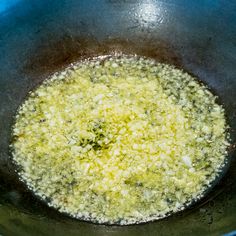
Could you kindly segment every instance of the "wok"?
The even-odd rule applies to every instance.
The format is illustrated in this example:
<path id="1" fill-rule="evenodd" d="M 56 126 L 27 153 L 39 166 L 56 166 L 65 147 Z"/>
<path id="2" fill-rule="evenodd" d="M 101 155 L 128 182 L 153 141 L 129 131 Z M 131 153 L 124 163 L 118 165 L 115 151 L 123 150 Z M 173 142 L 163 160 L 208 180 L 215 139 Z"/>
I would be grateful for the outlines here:
<path id="1" fill-rule="evenodd" d="M 0 235 L 28 235 L 32 236 L 43 235 L 128 235 L 221 235 L 236 229 L 236 166 L 234 148 L 234 144 L 236 136 L 236 65 L 236 1 L 204 0 L 199 1 L 175 0 L 87 0 L 34 0 L 3 1 L 2 2 L 9 8 L 0 14 Z M 162 62 L 173 64 L 185 70 L 198 77 L 202 82 L 207 84 L 213 92 L 219 96 L 219 102 L 224 105 L 230 127 L 231 139 L 232 144 L 229 151 L 232 157 L 227 173 L 202 200 L 188 209 L 165 219 L 144 224 L 127 226 L 110 226 L 93 224 L 76 220 L 63 215 L 48 207 L 42 202 L 34 197 L 18 179 L 14 166 L 10 160 L 9 146 L 11 129 L 17 107 L 22 103 L 28 92 L 42 82 L 47 76 L 79 59 L 93 56 L 116 53 L 116 52 L 150 57 Z"/>

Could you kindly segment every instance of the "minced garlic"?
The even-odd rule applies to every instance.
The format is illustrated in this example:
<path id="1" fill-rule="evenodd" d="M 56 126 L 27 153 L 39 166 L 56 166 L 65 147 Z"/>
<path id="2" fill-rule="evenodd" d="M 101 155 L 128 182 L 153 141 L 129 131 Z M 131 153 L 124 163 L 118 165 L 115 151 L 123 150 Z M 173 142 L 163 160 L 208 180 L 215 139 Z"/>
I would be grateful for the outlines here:
<path id="1" fill-rule="evenodd" d="M 147 221 L 164 217 L 170 213 L 181 210 L 193 200 L 199 198 L 216 177 L 224 163 L 227 144 L 226 124 L 223 107 L 215 103 L 216 97 L 187 73 L 168 65 L 157 63 L 152 60 L 142 58 L 121 56 L 83 61 L 73 65 L 62 72 L 55 74 L 29 95 L 28 99 L 19 108 L 13 130 L 13 139 L 12 148 L 14 161 L 21 167 L 19 173 L 22 179 L 35 194 L 46 200 L 49 205 L 76 218 L 102 223 L 128 224 Z"/>

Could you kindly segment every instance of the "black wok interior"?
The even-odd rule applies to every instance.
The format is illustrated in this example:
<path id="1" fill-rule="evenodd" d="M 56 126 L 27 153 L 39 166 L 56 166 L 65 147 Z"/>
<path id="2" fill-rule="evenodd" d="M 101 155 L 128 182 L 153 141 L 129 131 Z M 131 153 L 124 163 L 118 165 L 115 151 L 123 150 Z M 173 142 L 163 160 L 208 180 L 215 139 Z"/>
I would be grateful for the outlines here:
<path id="1" fill-rule="evenodd" d="M 190 235 L 221 235 L 236 229 L 236 165 L 234 147 L 236 135 L 236 1 L 230 0 L 204 0 L 200 1 L 174 0 L 78 0 L 34 0 L 19 0 L 16 4 L 0 15 L 0 235 L 92 235 Z M 33 196 L 18 179 L 14 166 L 10 160 L 9 146 L 11 130 L 17 107 L 22 103 L 28 92 L 34 88 L 50 74 L 62 68 L 79 59 L 100 55 L 112 54 L 116 52 L 150 57 L 162 62 L 173 64 L 185 70 L 198 77 L 202 82 L 207 84 L 212 91 L 219 96 L 219 102 L 224 105 L 230 128 L 232 143 L 229 151 L 232 159 L 227 173 L 205 198 L 189 209 L 165 219 L 144 224 L 127 226 L 114 226 L 98 225 L 80 221 L 64 216 L 49 208 L 42 202 Z"/>

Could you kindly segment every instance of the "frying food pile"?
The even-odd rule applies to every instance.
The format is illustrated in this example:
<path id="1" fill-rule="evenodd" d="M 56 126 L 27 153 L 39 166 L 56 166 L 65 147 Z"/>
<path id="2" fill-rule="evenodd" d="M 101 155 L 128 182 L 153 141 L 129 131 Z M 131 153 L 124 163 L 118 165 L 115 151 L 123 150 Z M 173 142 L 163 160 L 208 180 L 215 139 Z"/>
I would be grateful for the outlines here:
<path id="1" fill-rule="evenodd" d="M 117 224 L 132 224 L 162 218 L 173 212 L 179 211 L 196 199 L 201 197 L 204 192 L 211 184 L 224 164 L 228 142 L 227 127 L 223 108 L 215 102 L 216 97 L 203 85 L 199 84 L 196 79 L 184 72 L 169 65 L 158 63 L 150 59 L 137 57 L 122 56 L 118 57 L 97 58 L 79 62 L 45 80 L 36 90 L 32 91 L 18 110 L 13 130 L 13 141 L 11 145 L 14 160 L 19 167 L 19 175 L 31 190 L 53 207 L 76 218 L 100 223 Z"/>

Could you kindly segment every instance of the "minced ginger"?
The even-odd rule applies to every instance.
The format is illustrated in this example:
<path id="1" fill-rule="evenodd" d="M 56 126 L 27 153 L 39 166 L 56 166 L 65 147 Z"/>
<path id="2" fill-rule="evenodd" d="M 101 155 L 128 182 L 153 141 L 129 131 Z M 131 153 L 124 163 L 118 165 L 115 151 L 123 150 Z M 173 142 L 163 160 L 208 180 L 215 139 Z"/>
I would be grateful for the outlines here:
<path id="1" fill-rule="evenodd" d="M 204 86 L 199 84 L 196 79 L 180 70 L 168 65 L 157 63 L 152 60 L 143 58 L 121 56 L 83 61 L 73 65 L 61 73 L 57 73 L 48 79 L 34 91 L 28 97 L 18 110 L 14 127 L 12 148 L 14 161 L 21 167 L 19 173 L 22 179 L 35 194 L 46 200 L 49 205 L 76 218 L 100 223 L 119 224 L 128 224 L 147 221 L 164 217 L 171 212 L 179 211 L 196 199 L 201 197 L 205 190 L 213 181 L 224 164 L 226 152 L 227 142 L 226 122 L 223 108 L 215 102 L 216 97 Z"/>

